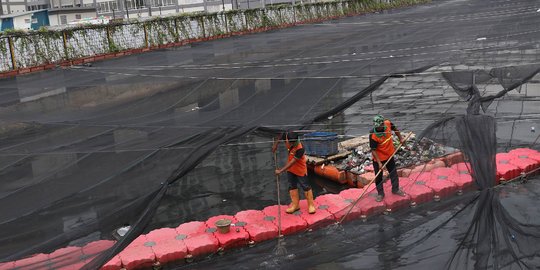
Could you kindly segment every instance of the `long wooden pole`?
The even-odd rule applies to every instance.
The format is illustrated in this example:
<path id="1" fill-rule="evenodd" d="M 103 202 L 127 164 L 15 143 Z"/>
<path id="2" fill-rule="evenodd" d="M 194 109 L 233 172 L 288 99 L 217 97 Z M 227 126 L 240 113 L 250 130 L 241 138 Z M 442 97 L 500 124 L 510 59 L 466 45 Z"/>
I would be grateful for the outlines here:
<path id="1" fill-rule="evenodd" d="M 277 193 L 278 213 L 278 237 L 280 237 L 282 236 L 281 231 L 281 212 L 280 193 L 280 180 L 279 175 L 276 174 L 276 181 Z M 276 151 L 274 153 L 274 166 L 276 170 L 277 168 L 277 148 Z M 274 140 L 274 145 L 275 143 L 275 138 Z"/>

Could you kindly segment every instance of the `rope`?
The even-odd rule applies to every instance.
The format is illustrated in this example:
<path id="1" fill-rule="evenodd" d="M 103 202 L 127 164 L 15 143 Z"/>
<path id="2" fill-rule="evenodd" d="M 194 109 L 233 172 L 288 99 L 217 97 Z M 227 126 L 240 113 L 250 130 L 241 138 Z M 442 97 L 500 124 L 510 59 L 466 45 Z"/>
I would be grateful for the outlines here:
<path id="1" fill-rule="evenodd" d="M 373 179 L 364 187 L 363 191 L 359 197 L 359 198 L 354 201 L 349 207 L 349 209 L 346 214 L 342 217 L 338 223 L 342 223 L 359 201 L 365 194 L 367 192 L 368 188 L 383 171 L 387 164 L 394 156 L 398 151 L 403 144 L 403 143 L 407 141 L 413 133 L 411 131 L 404 140 L 399 145 L 394 152 L 383 165 Z"/>
<path id="2" fill-rule="evenodd" d="M 524 180 L 525 178 L 526 177 L 537 172 L 538 171 L 540 171 L 540 167 L 537 168 L 528 172 L 520 172 L 522 173 L 518 176 L 500 183 L 500 184 L 494 187 L 494 188 L 502 186 L 505 184 L 513 182 L 517 180 Z"/>

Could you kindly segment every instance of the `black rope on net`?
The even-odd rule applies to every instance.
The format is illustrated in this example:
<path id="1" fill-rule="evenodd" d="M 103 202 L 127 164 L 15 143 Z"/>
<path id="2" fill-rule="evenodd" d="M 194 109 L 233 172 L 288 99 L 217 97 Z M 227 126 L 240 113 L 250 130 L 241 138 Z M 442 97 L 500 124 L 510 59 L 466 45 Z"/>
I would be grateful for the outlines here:
<path id="1" fill-rule="evenodd" d="M 380 87 L 388 78 L 399 78 L 404 76 L 403 74 L 413 74 L 422 72 L 436 65 L 434 64 L 407 71 L 400 73 L 395 73 L 381 77 L 370 85 L 365 88 L 361 90 L 356 94 L 341 104 L 329 110 L 314 117 L 310 122 L 316 122 L 328 119 L 328 118 L 333 116 L 338 113 L 341 112 L 369 94 Z M 304 122 L 304 124 L 308 125 L 308 122 Z"/>
<path id="2" fill-rule="evenodd" d="M 210 139 L 208 144 L 193 150 L 189 156 L 193 157 L 190 161 L 185 163 L 178 167 L 164 183 L 162 187 L 156 192 L 154 197 L 144 210 L 127 234 L 110 249 L 100 254 L 82 268 L 84 269 L 97 269 L 103 265 L 126 247 L 137 237 L 142 233 L 154 215 L 159 204 L 166 192 L 170 184 L 176 181 L 200 163 L 205 156 L 213 151 L 218 146 L 240 137 L 254 131 L 260 132 L 263 134 L 270 134 L 283 133 L 282 129 L 263 127 L 247 128 L 233 128 L 228 132 L 221 133 L 215 138 Z M 301 129 L 310 123 L 315 122 L 342 111 L 350 106 L 360 99 L 376 89 L 389 77 L 397 76 L 398 77 L 403 75 L 395 75 L 391 74 L 380 79 L 343 103 L 326 113 L 324 113 L 304 122 L 297 127 Z M 403 74 L 411 74 L 424 71 L 435 65 L 430 65 L 424 67 L 405 72 Z"/>
<path id="3" fill-rule="evenodd" d="M 452 83 L 452 79 L 449 75 L 445 77 L 458 93 L 470 98 L 466 116 L 460 117 L 450 117 L 437 122 L 425 129 L 421 136 L 434 137 L 441 142 L 447 143 L 452 142 L 453 146 L 458 147 L 468 159 L 471 164 L 471 173 L 480 190 L 480 194 L 476 211 L 471 224 L 447 263 L 446 268 L 450 269 L 455 263 L 459 263 L 461 254 L 466 244 L 470 242 L 474 243 L 473 249 L 474 255 L 474 268 L 486 268 L 491 261 L 495 270 L 506 262 L 516 263 L 521 268 L 529 266 L 520 260 L 515 246 L 521 251 L 523 247 L 518 244 L 510 243 L 508 237 L 503 237 L 503 243 L 498 236 L 498 230 L 508 234 L 510 228 L 515 228 L 522 225 L 513 221 L 501 204 L 498 196 L 494 191 L 493 181 L 494 177 L 496 140 L 495 129 L 496 123 L 493 117 L 479 115 L 479 104 L 486 102 L 490 103 L 496 98 L 502 97 L 511 90 L 516 88 L 530 79 L 539 72 L 539 68 L 534 69 L 528 68 L 526 76 L 519 77 L 519 83 L 514 83 L 507 87 L 503 86 L 504 90 L 495 95 L 481 97 L 475 85 L 475 73 L 466 75 L 472 75 L 472 79 L 465 83 L 464 89 Z M 434 128 L 446 129 L 446 133 L 451 134 L 457 132 L 457 140 L 443 136 L 438 136 L 433 133 Z M 510 257 L 499 257 L 499 252 L 504 244 Z M 502 68 L 499 76 L 508 76 L 509 72 L 501 72 L 506 70 Z M 523 173 L 518 179 L 524 179 Z M 537 169 L 528 173 L 535 173 Z M 490 75 L 497 74 L 491 71 Z"/>
<path id="4" fill-rule="evenodd" d="M 206 139 L 208 143 L 197 148 L 191 151 L 189 155 L 190 159 L 180 165 L 176 170 L 172 172 L 168 179 L 164 182 L 161 188 L 157 191 L 148 205 L 144 209 L 139 217 L 131 228 L 124 237 L 114 244 L 113 247 L 97 256 L 85 265 L 82 269 L 98 269 L 126 247 L 142 233 L 154 215 L 161 201 L 170 185 L 177 181 L 194 168 L 210 153 L 217 147 L 222 144 L 249 133 L 254 130 L 252 128 L 238 127 L 228 128 L 228 132 L 222 132 L 215 134 Z"/>

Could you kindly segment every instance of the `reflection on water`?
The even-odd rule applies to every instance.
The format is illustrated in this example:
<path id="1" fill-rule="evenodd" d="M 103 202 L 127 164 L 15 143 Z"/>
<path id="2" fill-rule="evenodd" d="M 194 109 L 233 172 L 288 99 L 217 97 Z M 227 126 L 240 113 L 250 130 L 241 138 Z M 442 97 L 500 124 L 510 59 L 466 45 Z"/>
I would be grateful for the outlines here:
<path id="1" fill-rule="evenodd" d="M 378 216 L 368 219 L 367 222 L 355 221 L 337 226 L 333 225 L 322 229 L 288 236 L 283 240 L 286 244 L 287 255 L 278 256 L 269 251 L 276 247 L 277 241 L 266 241 L 248 249 L 227 251 L 224 256 L 215 257 L 188 265 L 178 267 L 177 269 L 308 269 L 440 269 L 450 257 L 474 215 L 474 207 L 468 208 L 456 218 L 449 219 L 475 196 L 475 191 L 459 197 L 454 197 L 438 202 L 431 202 L 413 209 L 404 209 L 387 216 Z M 503 204 L 511 212 L 513 217 L 531 224 L 540 224 L 540 211 L 537 207 L 533 209 L 528 207 L 529 212 L 520 207 L 535 205 L 540 187 L 540 179 L 537 177 L 525 184 L 510 185 L 499 188 Z M 474 257 L 460 257 L 461 261 L 466 261 L 473 265 Z M 529 266 L 538 266 L 538 262 L 529 262 Z M 424 237 L 437 228 L 431 236 Z"/>
<path id="2" fill-rule="evenodd" d="M 144 196 L 157 189 L 199 151 L 219 138 L 219 132 L 232 132 L 227 127 L 265 126 L 292 129 L 350 98 L 385 74 L 441 63 L 424 74 L 389 78 L 384 85 L 343 112 L 309 128 L 347 135 L 363 135 L 370 131 L 372 115 L 381 113 L 395 122 L 400 129 L 418 132 L 434 120 L 465 112 L 464 104 L 440 76 L 440 72 L 452 69 L 463 70 L 537 62 L 538 49 L 533 38 L 537 27 L 532 20 L 508 21 L 508 27 L 493 27 L 492 23 L 453 20 L 436 26 L 438 13 L 429 6 L 424 9 L 436 13 L 416 15 L 414 8 L 392 18 L 381 15 L 349 18 L 323 25 L 297 27 L 275 33 L 234 38 L 119 58 L 76 69 L 60 69 L 2 80 L 0 96 L 0 120 L 12 122 L 37 122 L 35 128 L 19 129 L 19 133 L 4 133 L 0 145 L 0 195 L 2 199 L 0 222 L 21 218 L 3 227 L 0 237 L 17 244 L 0 246 L 0 256 L 53 238 L 63 232 L 89 228 L 89 221 L 99 220 L 102 232 L 94 231 L 91 237 L 108 237 L 112 228 L 134 221 L 146 205 Z M 459 221 L 452 223 L 437 236 L 420 245 L 414 245 L 414 240 L 436 225 L 455 209 L 450 206 L 435 211 L 422 210 L 373 219 L 367 223 L 344 224 L 341 231 L 329 229 L 287 237 L 288 256 L 277 258 L 268 254 L 274 243 L 268 242 L 243 252 L 237 252 L 193 267 L 230 269 L 278 268 L 291 269 L 365 268 L 440 268 L 441 257 L 450 251 L 440 243 L 453 243 L 456 234 L 468 223 Z M 218 148 L 205 156 L 201 163 L 171 186 L 147 230 L 249 209 L 259 209 L 277 202 L 276 182 L 269 139 L 252 135 Z M 506 147 L 524 146 L 536 140 L 530 126 L 539 127 L 540 89 L 537 79 L 492 105 L 488 112 L 498 117 L 501 143 Z M 326 193 L 337 193 L 344 187 L 317 177 L 310 177 L 316 196 Z M 501 86 L 494 82 L 482 86 L 483 93 L 490 94 Z M 286 179 L 281 179 L 281 201 L 288 202 Z M 280 148 L 278 159 L 280 166 L 286 162 L 286 149 Z M 487 30 L 492 36 L 481 42 L 474 40 Z M 13 235 L 21 226 L 28 226 L 28 234 Z M 522 200 L 519 205 L 536 205 L 535 201 Z M 471 7 L 451 10 L 457 14 Z M 450 8 L 460 1 L 445 3 Z"/>

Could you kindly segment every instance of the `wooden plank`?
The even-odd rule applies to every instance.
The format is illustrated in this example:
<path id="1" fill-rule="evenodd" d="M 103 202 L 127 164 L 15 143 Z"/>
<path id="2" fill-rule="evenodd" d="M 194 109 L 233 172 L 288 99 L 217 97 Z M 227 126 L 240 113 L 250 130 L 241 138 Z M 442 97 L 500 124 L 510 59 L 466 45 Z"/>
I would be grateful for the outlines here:
<path id="1" fill-rule="evenodd" d="M 324 157 L 318 157 L 306 155 L 308 164 L 319 165 L 331 161 L 341 159 L 346 157 L 352 153 L 350 150 L 355 148 L 361 145 L 366 144 L 369 142 L 367 134 L 366 135 L 354 138 L 338 143 L 338 147 L 339 151 L 337 154 L 323 158 Z"/>
<path id="2" fill-rule="evenodd" d="M 361 145 L 369 143 L 369 139 L 368 135 L 362 135 L 364 136 L 357 137 L 352 139 L 346 140 L 338 144 L 340 145 L 342 149 L 349 150 L 353 149 Z"/>
<path id="3" fill-rule="evenodd" d="M 310 156 L 306 155 L 307 159 L 307 163 L 310 164 L 315 165 L 319 165 L 329 161 L 341 159 L 347 157 L 350 153 L 351 155 L 351 151 L 344 151 L 334 155 L 324 158 L 320 157 Z"/>

